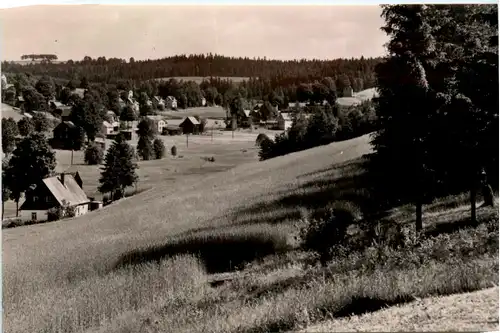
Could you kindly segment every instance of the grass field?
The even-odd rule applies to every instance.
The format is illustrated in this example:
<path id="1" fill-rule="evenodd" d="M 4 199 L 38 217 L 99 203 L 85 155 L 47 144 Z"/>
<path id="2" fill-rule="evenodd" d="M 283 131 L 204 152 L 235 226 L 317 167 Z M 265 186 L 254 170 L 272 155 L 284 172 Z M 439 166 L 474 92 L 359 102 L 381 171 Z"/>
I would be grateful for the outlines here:
<path id="1" fill-rule="evenodd" d="M 161 111 L 158 113 L 162 115 L 169 119 L 182 119 L 189 116 L 195 116 L 197 115 L 201 117 L 213 119 L 225 119 L 226 115 L 226 111 L 222 107 L 216 106 L 214 107 L 200 107 L 183 109 L 179 109 L 175 111 L 170 110 L 166 111 Z"/>
<path id="2" fill-rule="evenodd" d="M 354 195 L 363 184 L 356 182 L 361 171 L 358 158 L 369 151 L 369 135 L 260 162 L 243 163 L 220 173 L 188 174 L 176 177 L 175 181 L 160 182 L 151 190 L 75 219 L 3 230 L 3 268 L 4 324 L 7 332 L 262 332 L 296 330 L 330 319 L 375 311 L 387 306 L 411 301 L 421 297 L 452 294 L 488 288 L 498 281 L 498 212 L 494 209 L 478 209 L 478 217 L 482 223 L 473 227 L 467 225 L 468 209 L 465 196 L 443 198 L 425 207 L 424 226 L 428 237 L 424 242 L 400 251 L 387 248 L 371 248 L 333 259 L 326 268 L 314 265 L 314 254 L 297 248 L 294 236 L 297 221 L 305 211 L 314 209 L 328 201 Z M 394 210 L 391 215 L 404 226 L 413 224 L 411 207 L 405 206 Z M 360 330 L 371 330 L 367 325 Z"/>
<path id="3" fill-rule="evenodd" d="M 19 112 L 21 111 L 17 110 L 16 110 L 11 106 L 7 104 L 3 103 L 2 102 L 0 112 L 1 110 L 1 115 L 3 119 L 10 118 L 12 117 L 16 122 L 25 117 Z"/>
<path id="4" fill-rule="evenodd" d="M 231 132 L 214 130 L 214 135 L 210 130 L 204 135 L 191 135 L 186 141 L 186 136 L 159 136 L 164 142 L 166 146 L 166 155 L 162 160 L 138 161 L 139 189 L 148 189 L 159 184 L 169 184 L 177 182 L 185 176 L 207 174 L 227 170 L 240 164 L 258 160 L 258 151 L 254 141 L 260 131 L 251 132 L 236 131 L 234 139 Z M 73 163 L 71 167 L 71 151 L 65 150 L 55 150 L 57 162 L 56 172 L 66 171 L 71 172 L 78 171 L 82 177 L 84 190 L 88 196 L 93 196 L 98 200 L 103 197 L 97 190 L 101 167 L 84 165 L 84 151 L 74 151 L 73 156 Z M 5 205 L 4 217 L 15 217 L 15 203 L 9 200 Z M 170 150 L 174 144 L 177 148 L 178 157 L 171 157 Z M 215 162 L 203 161 L 203 157 L 215 157 Z M 138 144 L 135 140 L 128 142 L 134 147 Z M 111 145 L 112 141 L 107 139 L 107 148 Z M 272 131 L 263 130 L 270 135 L 274 135 Z"/>
<path id="5" fill-rule="evenodd" d="M 208 76 L 204 77 L 200 76 L 178 76 L 176 77 L 170 77 L 158 78 L 155 80 L 162 81 L 167 81 L 171 79 L 175 79 L 179 81 L 193 81 L 199 84 L 204 80 L 208 80 L 211 78 Z M 225 80 L 230 80 L 234 82 L 235 83 L 239 83 L 241 82 L 250 79 L 247 77 L 216 77 Z"/>

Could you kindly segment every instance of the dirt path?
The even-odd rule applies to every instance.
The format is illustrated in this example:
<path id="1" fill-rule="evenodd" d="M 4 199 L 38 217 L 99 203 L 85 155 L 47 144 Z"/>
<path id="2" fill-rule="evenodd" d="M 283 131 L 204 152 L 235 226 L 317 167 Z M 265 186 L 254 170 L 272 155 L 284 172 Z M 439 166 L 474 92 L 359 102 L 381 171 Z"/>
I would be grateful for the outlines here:
<path id="1" fill-rule="evenodd" d="M 310 327 L 300 332 L 370 331 L 484 331 L 499 331 L 499 287 L 474 292 L 441 297 L 433 297 L 424 299 L 407 304 L 393 307 L 372 313 L 335 320 L 327 321 Z"/>

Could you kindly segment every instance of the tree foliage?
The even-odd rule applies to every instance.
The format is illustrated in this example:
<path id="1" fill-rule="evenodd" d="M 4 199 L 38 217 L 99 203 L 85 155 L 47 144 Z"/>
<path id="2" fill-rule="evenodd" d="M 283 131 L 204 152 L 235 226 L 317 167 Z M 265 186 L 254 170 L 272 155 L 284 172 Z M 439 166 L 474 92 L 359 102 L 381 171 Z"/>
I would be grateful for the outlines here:
<path id="1" fill-rule="evenodd" d="M 124 193 L 126 187 L 132 186 L 137 182 L 138 178 L 136 173 L 137 165 L 133 161 L 135 153 L 132 147 L 124 140 L 118 138 L 118 140 L 114 142 L 108 150 L 105 157 L 104 165 L 102 169 L 99 188 L 98 188 L 101 193 L 111 193 L 113 199 L 117 199 L 123 197 Z"/>
<path id="2" fill-rule="evenodd" d="M 158 138 L 153 141 L 153 146 L 154 154 L 156 159 L 161 159 L 164 157 L 166 149 L 164 142 L 159 138 Z"/>
<path id="3" fill-rule="evenodd" d="M 102 148 L 98 145 L 94 143 L 88 146 L 85 151 L 84 156 L 84 160 L 86 164 L 91 165 L 97 165 L 102 163 L 104 157 L 104 153 Z"/>
<path id="4" fill-rule="evenodd" d="M 17 125 L 13 118 L 8 118 L 6 119 L 2 119 L 1 123 L 2 125 L 2 150 L 5 154 L 9 154 L 13 152 L 16 146 L 16 137 L 19 133 Z"/>

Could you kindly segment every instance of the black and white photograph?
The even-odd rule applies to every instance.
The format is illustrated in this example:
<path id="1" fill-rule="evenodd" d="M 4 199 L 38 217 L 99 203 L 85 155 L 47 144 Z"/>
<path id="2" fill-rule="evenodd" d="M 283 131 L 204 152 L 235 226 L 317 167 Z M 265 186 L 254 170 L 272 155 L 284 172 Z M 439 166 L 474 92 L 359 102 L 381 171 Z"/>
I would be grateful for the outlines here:
<path id="1" fill-rule="evenodd" d="M 51 4 L 8 1 L 0 5 L 2 252 L 0 275 L 2 279 L 2 333 L 143 333 L 393 332 L 499 332 L 499 105 L 498 2 L 467 3 L 292 2 L 202 1 L 148 3 L 105 1 L 55 1 Z"/>

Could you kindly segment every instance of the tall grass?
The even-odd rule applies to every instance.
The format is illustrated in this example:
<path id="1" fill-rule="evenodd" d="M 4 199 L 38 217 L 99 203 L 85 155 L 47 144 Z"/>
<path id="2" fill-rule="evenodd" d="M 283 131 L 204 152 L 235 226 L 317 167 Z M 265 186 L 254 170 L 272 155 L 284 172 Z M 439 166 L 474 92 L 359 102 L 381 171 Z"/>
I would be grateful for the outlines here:
<path id="1" fill-rule="evenodd" d="M 10 332 L 59 332 L 63 333 L 78 332 L 82 330 L 103 325 L 108 321 L 130 311 L 136 311 L 156 303 L 169 304 L 181 304 L 187 300 L 195 299 L 203 294 L 206 273 L 197 258 L 189 256 L 181 256 L 165 260 L 158 265 L 146 264 L 126 269 L 119 270 L 100 277 L 95 277 L 73 282 L 62 282 L 56 287 L 47 288 L 43 285 L 38 286 L 38 292 L 17 301 L 7 295 L 10 302 L 4 303 L 5 314 L 4 323 Z M 16 292 L 16 280 L 9 279 L 9 292 Z"/>

